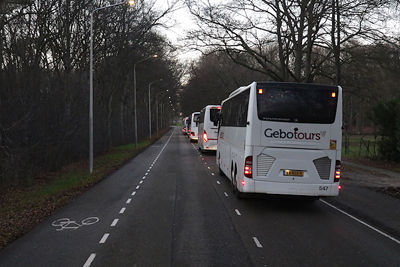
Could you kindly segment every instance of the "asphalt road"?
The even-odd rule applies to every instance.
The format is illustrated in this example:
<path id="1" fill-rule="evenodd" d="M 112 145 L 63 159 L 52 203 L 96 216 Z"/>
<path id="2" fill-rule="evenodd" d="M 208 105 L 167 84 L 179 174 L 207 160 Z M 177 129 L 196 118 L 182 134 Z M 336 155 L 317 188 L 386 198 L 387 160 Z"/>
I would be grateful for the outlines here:
<path id="1" fill-rule="evenodd" d="M 328 202 L 318 201 L 312 204 L 290 199 L 255 196 L 245 200 L 238 200 L 232 194 L 228 178 L 219 176 L 215 162 L 215 154 L 200 155 L 195 144 L 189 143 L 188 139 L 175 130 L 170 132 L 122 168 L 62 209 L 58 211 L 32 231 L 14 242 L 0 252 L 0 266 L 215 266 L 400 266 L 400 244 L 398 240 L 364 224 L 330 206 Z"/>

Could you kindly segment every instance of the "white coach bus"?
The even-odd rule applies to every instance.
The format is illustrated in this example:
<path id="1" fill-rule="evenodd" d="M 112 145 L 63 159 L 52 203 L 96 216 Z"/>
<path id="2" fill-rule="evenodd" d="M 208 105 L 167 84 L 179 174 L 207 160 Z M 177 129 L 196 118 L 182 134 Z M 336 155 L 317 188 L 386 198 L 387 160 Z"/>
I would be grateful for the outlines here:
<path id="1" fill-rule="evenodd" d="M 230 94 L 229 98 L 223 101 L 219 124 L 219 129 L 217 155 L 217 163 L 221 173 L 227 176 L 231 180 L 234 191 L 238 197 L 243 197 L 244 193 L 262 193 L 284 195 L 296 195 L 309 196 L 309 199 L 314 200 L 322 196 L 337 196 L 340 188 L 339 181 L 340 177 L 342 125 L 342 90 L 340 86 L 334 86 L 311 84 L 267 82 L 254 82 L 248 86 L 239 88 Z"/>
<path id="2" fill-rule="evenodd" d="M 205 151 L 209 150 L 213 151 L 217 150 L 218 125 L 218 115 L 222 106 L 216 105 L 208 105 L 202 109 L 200 113 L 199 121 L 198 134 L 198 146 L 200 151 Z"/>
<path id="3" fill-rule="evenodd" d="M 191 142 L 199 140 L 198 139 L 198 128 L 200 112 L 193 112 L 189 118 L 190 120 L 189 133 L 189 137 Z"/>

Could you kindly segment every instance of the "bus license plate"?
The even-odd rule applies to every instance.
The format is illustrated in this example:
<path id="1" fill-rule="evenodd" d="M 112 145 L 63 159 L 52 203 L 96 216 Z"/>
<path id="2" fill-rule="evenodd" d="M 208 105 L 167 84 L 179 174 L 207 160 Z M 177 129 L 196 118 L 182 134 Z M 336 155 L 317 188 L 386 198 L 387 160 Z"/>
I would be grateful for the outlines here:
<path id="1" fill-rule="evenodd" d="M 296 176 L 303 177 L 304 175 L 304 171 L 296 170 L 284 170 L 283 172 L 284 176 Z"/>

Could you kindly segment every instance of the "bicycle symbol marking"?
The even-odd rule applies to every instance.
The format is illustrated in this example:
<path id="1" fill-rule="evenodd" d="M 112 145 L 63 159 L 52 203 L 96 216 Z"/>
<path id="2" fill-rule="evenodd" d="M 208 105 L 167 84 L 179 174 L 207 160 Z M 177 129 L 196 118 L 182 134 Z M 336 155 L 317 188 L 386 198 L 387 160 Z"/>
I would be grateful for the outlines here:
<path id="1" fill-rule="evenodd" d="M 75 230 L 83 226 L 86 226 L 94 224 L 98 222 L 100 218 L 96 217 L 88 217 L 84 219 L 79 223 L 68 218 L 61 218 L 56 220 L 52 222 L 52 226 L 56 227 L 60 227 L 55 231 L 71 230 Z"/>

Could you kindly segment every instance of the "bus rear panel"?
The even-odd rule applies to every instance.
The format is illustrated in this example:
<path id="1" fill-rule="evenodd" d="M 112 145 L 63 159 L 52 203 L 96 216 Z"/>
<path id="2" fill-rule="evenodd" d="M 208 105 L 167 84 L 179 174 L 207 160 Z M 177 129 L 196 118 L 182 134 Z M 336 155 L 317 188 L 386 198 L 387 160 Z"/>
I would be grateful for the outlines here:
<path id="1" fill-rule="evenodd" d="M 230 157 L 231 165 L 241 170 L 236 173 L 227 173 L 228 177 L 233 178 L 239 192 L 247 192 L 290 195 L 319 196 L 335 196 L 339 194 L 342 124 L 342 89 L 338 86 L 290 83 L 252 83 L 249 89 L 248 110 L 243 149 L 232 148 Z M 240 143 L 242 140 L 226 140 L 226 136 L 232 136 L 231 131 L 243 131 L 243 129 L 236 129 L 222 126 L 220 130 L 225 137 L 224 144 L 235 143 Z"/>

